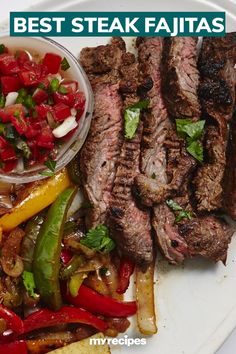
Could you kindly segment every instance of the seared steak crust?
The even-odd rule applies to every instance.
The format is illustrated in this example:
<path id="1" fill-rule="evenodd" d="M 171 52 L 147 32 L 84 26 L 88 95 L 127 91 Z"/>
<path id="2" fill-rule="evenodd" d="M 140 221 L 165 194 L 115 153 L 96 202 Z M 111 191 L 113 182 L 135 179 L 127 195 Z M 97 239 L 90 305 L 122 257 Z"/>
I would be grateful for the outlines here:
<path id="1" fill-rule="evenodd" d="M 224 210 L 232 219 L 236 220 L 236 121 L 234 117 L 231 123 L 230 131 L 230 135 L 227 150 L 227 160 L 224 178 L 224 182 L 223 184 L 224 188 L 223 205 Z"/>
<path id="2" fill-rule="evenodd" d="M 199 67 L 201 78 L 199 89 L 199 95 L 203 112 L 209 126 L 207 129 L 204 146 L 205 157 L 205 164 L 199 168 L 193 181 L 193 185 L 195 189 L 196 206 L 198 211 L 209 211 L 216 210 L 222 207 L 223 187 L 223 179 L 226 162 L 226 149 L 228 137 L 228 126 L 227 122 L 231 119 L 234 111 L 235 101 L 235 95 L 236 73 L 234 66 L 236 59 L 235 52 L 236 44 L 235 33 L 227 34 L 224 39 L 214 38 L 204 38 L 199 60 Z"/>
<path id="3" fill-rule="evenodd" d="M 175 37 L 169 38 L 170 37 L 164 39 L 163 71 L 164 72 L 162 84 L 163 93 L 167 108 L 171 115 L 177 118 L 199 118 L 200 114 L 200 108 L 198 100 L 197 91 L 199 80 L 199 73 L 197 67 L 197 51 L 196 47 L 197 43 L 197 38 L 189 37 Z"/>
<path id="4" fill-rule="evenodd" d="M 235 102 L 235 85 L 236 79 L 234 65 L 236 58 L 236 54 L 234 58 L 232 48 L 234 43 L 236 49 L 236 40 L 232 43 L 231 39 L 235 37 L 234 34 L 226 37 L 223 41 L 217 38 L 208 38 L 210 37 L 203 38 L 203 42 L 198 65 L 201 75 L 201 79 L 199 87 L 199 96 L 202 107 L 203 113 L 208 116 L 219 124 L 221 134 L 224 135 L 225 130 L 224 121 L 232 119 L 233 110 Z M 224 43 L 223 48 L 220 44 Z"/>
<path id="5" fill-rule="evenodd" d="M 189 253 L 193 256 L 199 255 L 205 258 L 207 258 L 215 262 L 219 261 L 226 262 L 228 246 L 231 240 L 233 233 L 232 228 L 222 220 L 213 216 L 202 216 L 204 217 L 194 218 L 179 226 L 179 231 L 181 235 L 185 240 L 188 246 Z"/>

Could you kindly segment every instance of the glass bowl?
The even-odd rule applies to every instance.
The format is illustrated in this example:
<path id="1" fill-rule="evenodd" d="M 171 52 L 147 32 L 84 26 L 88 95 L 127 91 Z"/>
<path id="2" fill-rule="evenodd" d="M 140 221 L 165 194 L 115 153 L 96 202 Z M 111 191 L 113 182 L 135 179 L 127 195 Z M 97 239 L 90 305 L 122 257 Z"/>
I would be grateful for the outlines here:
<path id="1" fill-rule="evenodd" d="M 85 140 L 89 130 L 91 122 L 94 102 L 91 86 L 87 77 L 83 69 L 76 58 L 64 47 L 55 41 L 45 37 L 11 37 L 6 34 L 0 35 L 0 43 L 13 50 L 23 49 L 28 51 L 32 54 L 37 53 L 43 57 L 46 52 L 50 52 L 58 54 L 67 59 L 71 67 L 66 72 L 66 77 L 76 80 L 79 85 L 79 90 L 83 92 L 85 95 L 86 100 L 84 112 L 79 121 L 78 128 L 67 142 L 62 145 L 58 152 L 56 159 L 55 158 L 56 164 L 55 172 L 59 171 L 68 164 L 81 148 Z M 46 166 L 42 164 L 38 164 L 21 172 L 0 173 L 0 180 L 9 183 L 18 184 L 27 183 L 45 178 L 47 177 L 40 174 L 40 173 L 48 170 Z"/>

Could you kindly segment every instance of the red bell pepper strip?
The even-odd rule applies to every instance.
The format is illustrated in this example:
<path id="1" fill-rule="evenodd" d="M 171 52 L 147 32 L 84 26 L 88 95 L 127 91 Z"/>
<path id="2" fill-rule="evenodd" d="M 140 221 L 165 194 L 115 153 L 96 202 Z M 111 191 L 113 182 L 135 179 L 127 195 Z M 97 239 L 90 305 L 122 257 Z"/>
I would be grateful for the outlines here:
<path id="1" fill-rule="evenodd" d="M 131 275 L 133 274 L 134 268 L 134 264 L 130 259 L 124 258 L 120 260 L 121 261 L 119 269 L 119 282 L 118 286 L 117 291 L 118 294 L 122 294 L 125 293 L 128 288 L 130 280 Z"/>
<path id="2" fill-rule="evenodd" d="M 107 329 L 107 325 L 104 321 L 83 309 L 67 306 L 63 306 L 59 311 L 55 312 L 47 309 L 43 309 L 35 312 L 27 317 L 24 321 L 25 334 L 37 329 L 69 323 L 81 323 L 86 324 L 92 326 L 98 330 L 103 332 Z"/>
<path id="3" fill-rule="evenodd" d="M 74 305 L 85 309 L 93 313 L 94 313 L 110 317 L 124 317 L 131 316 L 135 314 L 137 310 L 136 301 L 128 302 L 122 302 L 107 296 L 102 295 L 98 293 L 90 288 L 85 286 L 86 285 L 81 285 L 77 297 L 72 297 L 67 291 L 65 298 L 68 302 Z"/>
<path id="4" fill-rule="evenodd" d="M 43 59 L 43 66 L 44 64 L 47 68 L 49 72 L 49 73 L 54 74 L 58 73 L 58 72 L 60 68 L 61 60 L 62 60 L 61 56 L 58 55 L 53 53 L 46 53 Z"/>
<path id="5" fill-rule="evenodd" d="M 15 314 L 15 313 L 4 306 L 0 304 L 0 318 L 4 319 L 6 321 L 7 325 L 7 329 L 8 329 L 12 330 L 13 334 L 19 336 L 17 335 L 21 335 L 24 331 L 24 324 L 20 317 Z M 9 336 L 7 335 L 0 335 L 0 342 L 5 341 L 6 341 L 8 337 L 11 338 L 12 339 L 11 333 Z M 4 352 L 0 350 L 0 353 L 6 353 Z"/>
<path id="6" fill-rule="evenodd" d="M 27 346 L 26 342 L 22 340 L 21 341 L 17 341 L 10 343 L 8 343 L 0 345 L 0 353 L 5 354 L 26 354 L 28 353 Z"/>

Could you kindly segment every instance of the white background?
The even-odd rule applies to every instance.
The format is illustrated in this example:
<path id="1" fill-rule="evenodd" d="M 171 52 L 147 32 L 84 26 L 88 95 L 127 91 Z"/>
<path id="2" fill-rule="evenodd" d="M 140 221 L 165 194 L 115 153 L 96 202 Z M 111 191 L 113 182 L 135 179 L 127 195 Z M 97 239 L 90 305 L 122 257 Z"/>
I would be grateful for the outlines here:
<path id="1" fill-rule="evenodd" d="M 1 2 L 0 21 L 7 19 L 9 16 L 9 12 L 12 11 L 20 11 L 28 8 L 41 2 L 46 0 L 2 0 Z M 225 342 L 222 346 L 217 352 L 217 354 L 235 354 L 236 352 L 236 329 L 235 329 L 228 339 Z M 232 2 L 235 0 L 228 0 Z M 172 354 L 176 354 L 174 353 L 169 353 Z M 66 4 L 66 0 L 64 0 L 65 2 Z M 44 10 L 42 7 L 42 11 Z M 218 2 L 217 0 L 214 1 Z M 115 0 L 118 1 L 120 0 Z M 235 10 L 236 12 L 236 7 Z"/>

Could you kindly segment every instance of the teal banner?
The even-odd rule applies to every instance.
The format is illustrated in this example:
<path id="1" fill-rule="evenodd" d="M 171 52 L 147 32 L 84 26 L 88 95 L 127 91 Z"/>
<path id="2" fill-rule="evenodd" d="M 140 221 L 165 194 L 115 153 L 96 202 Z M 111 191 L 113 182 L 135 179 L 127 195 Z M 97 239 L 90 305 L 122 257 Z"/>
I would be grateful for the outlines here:
<path id="1" fill-rule="evenodd" d="M 10 36 L 95 36 L 223 36 L 225 33 L 225 12 L 115 12 L 52 12 L 10 12 Z"/>

